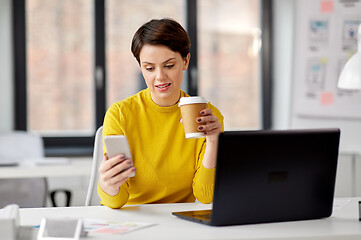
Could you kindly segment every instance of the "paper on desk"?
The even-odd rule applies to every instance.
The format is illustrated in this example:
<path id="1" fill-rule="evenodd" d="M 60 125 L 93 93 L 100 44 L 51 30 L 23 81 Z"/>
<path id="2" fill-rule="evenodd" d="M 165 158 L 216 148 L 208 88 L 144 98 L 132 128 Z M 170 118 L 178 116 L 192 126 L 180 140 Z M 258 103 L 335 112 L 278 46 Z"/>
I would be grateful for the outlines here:
<path id="1" fill-rule="evenodd" d="M 136 222 L 118 222 L 105 220 L 95 219 L 83 219 L 84 230 L 90 233 L 109 234 L 122 234 L 133 231 L 143 228 L 148 227 L 155 225 L 155 224 L 150 223 Z"/>

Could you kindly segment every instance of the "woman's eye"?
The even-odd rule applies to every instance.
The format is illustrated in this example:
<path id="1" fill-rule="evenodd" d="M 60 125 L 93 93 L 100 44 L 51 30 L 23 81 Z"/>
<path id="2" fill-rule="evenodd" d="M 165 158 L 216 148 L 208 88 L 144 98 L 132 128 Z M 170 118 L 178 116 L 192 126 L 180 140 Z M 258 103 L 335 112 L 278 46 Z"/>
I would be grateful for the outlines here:
<path id="1" fill-rule="evenodd" d="M 170 69 L 171 68 L 175 65 L 173 64 L 169 65 L 166 65 L 165 67 Z"/>
<path id="2" fill-rule="evenodd" d="M 146 67 L 144 68 L 148 71 L 152 71 L 153 69 L 153 67 Z"/>

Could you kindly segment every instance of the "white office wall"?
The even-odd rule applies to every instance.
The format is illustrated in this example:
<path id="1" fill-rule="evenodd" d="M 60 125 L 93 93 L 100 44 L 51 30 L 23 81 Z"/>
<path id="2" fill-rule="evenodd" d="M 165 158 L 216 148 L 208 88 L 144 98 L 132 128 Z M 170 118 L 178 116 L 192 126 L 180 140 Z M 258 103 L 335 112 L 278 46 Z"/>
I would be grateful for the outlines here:
<path id="1" fill-rule="evenodd" d="M 338 126 L 342 129 L 343 125 L 346 124 L 357 132 L 343 132 L 342 137 L 347 140 L 356 138 L 352 135 L 358 132 L 361 126 L 358 122 L 351 121 L 346 123 L 338 120 L 333 121 L 313 120 L 302 119 L 298 118 L 292 114 L 292 104 L 293 56 L 294 29 L 295 5 L 297 0 L 274 0 L 273 5 L 273 78 L 274 82 L 273 89 L 273 127 L 276 129 L 285 129 L 290 128 L 292 123 L 292 127 L 307 128 L 334 126 Z M 360 157 L 353 158 L 347 154 L 340 154 L 338 161 L 338 165 L 336 181 L 335 197 L 361 196 L 361 161 Z"/>
<path id="2" fill-rule="evenodd" d="M 13 77 L 12 42 L 12 28 L 11 30 L 12 21 L 11 0 L 1 0 L 0 3 L 0 131 L 8 131 L 13 129 L 13 87 L 12 82 Z"/>

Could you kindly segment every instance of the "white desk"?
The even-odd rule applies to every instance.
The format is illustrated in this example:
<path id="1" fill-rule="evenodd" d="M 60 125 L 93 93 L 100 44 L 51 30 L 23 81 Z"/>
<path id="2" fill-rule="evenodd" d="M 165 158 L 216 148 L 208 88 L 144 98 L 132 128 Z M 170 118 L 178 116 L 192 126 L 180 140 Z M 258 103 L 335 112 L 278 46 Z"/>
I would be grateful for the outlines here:
<path id="1" fill-rule="evenodd" d="M 92 158 L 72 158 L 68 164 L 51 165 L 47 165 L 23 166 L 22 165 L 9 167 L 0 167 L 0 178 L 12 178 L 43 177 L 56 177 L 79 176 L 90 176 L 91 172 L 92 162 Z"/>
<path id="2" fill-rule="evenodd" d="M 126 221 L 155 223 L 157 225 L 127 233 L 123 236 L 115 235 L 100 235 L 90 234 L 86 239 L 155 239 L 159 240 L 166 239 L 253 239 L 291 239 L 295 240 L 306 239 L 311 239 L 324 240 L 328 239 L 357 240 L 361 239 L 361 223 L 358 219 L 358 199 L 353 197 L 352 201 L 342 208 L 334 211 L 332 217 L 318 220 L 246 225 L 222 227 L 213 227 L 180 219 L 170 214 L 172 211 L 176 211 L 200 209 L 208 209 L 212 206 L 198 203 L 184 204 L 162 204 L 131 206 L 127 206 L 119 210 L 114 210 L 103 206 L 91 207 L 52 208 L 34 209 L 20 209 L 20 222 L 22 226 L 32 226 L 40 224 L 41 217 L 62 217 L 93 218 L 111 220 L 122 222 Z M 32 230 L 22 230 L 20 239 L 33 239 L 29 235 L 36 236 L 36 231 L 33 227 Z"/>

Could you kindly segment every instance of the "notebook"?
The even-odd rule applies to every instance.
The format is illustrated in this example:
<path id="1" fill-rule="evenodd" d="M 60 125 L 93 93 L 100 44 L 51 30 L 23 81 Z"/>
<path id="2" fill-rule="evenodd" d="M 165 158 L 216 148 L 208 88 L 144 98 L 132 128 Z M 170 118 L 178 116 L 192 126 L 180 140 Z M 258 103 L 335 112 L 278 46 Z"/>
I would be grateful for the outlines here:
<path id="1" fill-rule="evenodd" d="M 329 217 L 332 213 L 340 134 L 340 129 L 303 129 L 301 130 L 270 130 L 225 132 L 220 134 L 219 138 L 213 203 L 212 210 L 206 210 L 179 212 L 173 212 L 172 214 L 184 219 L 215 226 L 248 224 L 315 219 Z"/>

